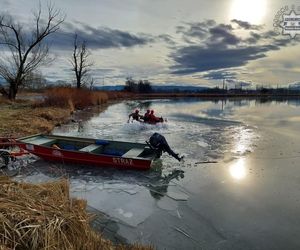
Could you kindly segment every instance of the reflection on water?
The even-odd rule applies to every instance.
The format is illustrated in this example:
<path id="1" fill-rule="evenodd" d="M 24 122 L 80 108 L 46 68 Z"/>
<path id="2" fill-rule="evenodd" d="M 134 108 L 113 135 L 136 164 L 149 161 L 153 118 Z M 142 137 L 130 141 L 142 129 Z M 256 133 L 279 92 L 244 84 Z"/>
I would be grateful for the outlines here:
<path id="1" fill-rule="evenodd" d="M 155 199 L 159 199 L 165 195 L 167 195 L 168 192 L 167 192 L 170 181 L 174 179 L 179 180 L 182 178 L 184 178 L 184 172 L 183 170 L 175 169 L 170 173 L 164 176 L 159 176 L 159 179 L 155 180 L 157 181 L 153 183 L 152 182 L 147 185 L 148 189 L 149 189 L 150 193 Z"/>
<path id="2" fill-rule="evenodd" d="M 231 176 L 235 179 L 237 180 L 241 180 L 245 178 L 247 174 L 247 170 L 245 164 L 245 160 L 244 158 L 240 158 L 229 167 L 229 171 Z"/>
<path id="3" fill-rule="evenodd" d="M 236 155 L 242 156 L 252 151 L 255 144 L 254 144 L 257 139 L 258 139 L 258 135 L 254 133 L 254 129 L 250 127 L 246 126 L 239 126 L 234 129 L 235 131 L 235 135 L 232 147 L 232 152 Z"/>

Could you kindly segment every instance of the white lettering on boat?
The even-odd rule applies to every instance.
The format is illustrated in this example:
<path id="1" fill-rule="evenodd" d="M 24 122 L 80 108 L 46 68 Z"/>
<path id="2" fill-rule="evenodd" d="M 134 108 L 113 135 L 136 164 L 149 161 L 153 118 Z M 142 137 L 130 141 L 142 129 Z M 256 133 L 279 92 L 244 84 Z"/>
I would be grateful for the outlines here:
<path id="1" fill-rule="evenodd" d="M 132 159 L 128 159 L 122 158 L 113 157 L 112 160 L 113 158 L 113 163 L 121 165 L 133 165 L 133 163 Z"/>

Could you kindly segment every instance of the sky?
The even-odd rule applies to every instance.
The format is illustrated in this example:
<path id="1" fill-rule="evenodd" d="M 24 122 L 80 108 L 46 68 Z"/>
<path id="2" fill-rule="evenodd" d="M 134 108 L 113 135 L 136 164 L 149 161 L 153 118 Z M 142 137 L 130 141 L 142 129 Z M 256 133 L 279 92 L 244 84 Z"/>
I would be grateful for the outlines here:
<path id="1" fill-rule="evenodd" d="M 269 87 L 283 86 L 289 84 L 296 84 L 300 82 L 300 34 L 294 37 L 288 34 L 283 34 L 283 29 L 278 26 L 284 14 L 288 14 L 293 10 L 300 15 L 300 2 L 296 0 L 281 1 L 277 0 L 160 0 L 66 0 L 62 1 L 55 0 L 51 3 L 65 15 L 65 20 L 58 31 L 46 40 L 50 43 L 50 53 L 55 59 L 51 64 L 40 69 L 46 79 L 53 82 L 58 81 L 73 82 L 74 74 L 71 69 L 70 59 L 72 55 L 74 36 L 75 32 L 81 41 L 85 41 L 90 53 L 90 60 L 94 63 L 90 73 L 94 80 L 96 85 L 112 85 L 123 84 L 128 76 L 136 80 L 148 80 L 155 85 L 194 85 L 214 87 L 222 86 L 224 78 L 228 87 L 239 85 L 247 87 L 261 85 Z M 0 0 L 0 13 L 10 14 L 16 21 L 30 28 L 33 17 L 33 13 L 39 5 L 39 0 Z M 47 1 L 40 0 L 43 9 L 47 8 Z"/>

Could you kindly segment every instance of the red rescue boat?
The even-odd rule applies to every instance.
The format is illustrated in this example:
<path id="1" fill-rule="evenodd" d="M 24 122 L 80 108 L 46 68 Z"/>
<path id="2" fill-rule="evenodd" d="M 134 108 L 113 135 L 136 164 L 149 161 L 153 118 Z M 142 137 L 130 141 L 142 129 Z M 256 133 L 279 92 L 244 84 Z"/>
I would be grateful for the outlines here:
<path id="1" fill-rule="evenodd" d="M 146 170 L 150 168 L 152 161 L 158 158 L 159 156 L 156 151 L 152 149 L 145 143 L 138 143 L 118 141 L 97 139 L 72 137 L 67 136 L 49 135 L 40 134 L 16 139 L 19 147 L 37 156 L 46 160 L 59 162 L 62 163 L 73 163 L 87 165 L 92 165 L 100 167 L 112 167 L 126 169 L 135 169 Z"/>

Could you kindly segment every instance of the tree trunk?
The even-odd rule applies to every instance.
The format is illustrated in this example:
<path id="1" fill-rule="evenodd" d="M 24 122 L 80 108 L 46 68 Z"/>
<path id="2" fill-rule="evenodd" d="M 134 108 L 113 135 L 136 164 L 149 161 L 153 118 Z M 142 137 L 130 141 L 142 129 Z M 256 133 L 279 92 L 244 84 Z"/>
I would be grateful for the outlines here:
<path id="1" fill-rule="evenodd" d="M 0 88 L 0 92 L 5 98 L 9 98 L 7 97 L 9 96 L 6 90 L 2 87 Z"/>
<path id="2" fill-rule="evenodd" d="M 15 100 L 18 90 L 18 84 L 14 83 L 12 83 L 11 85 L 10 83 L 8 98 L 11 100 Z"/>
<path id="3" fill-rule="evenodd" d="M 77 89 L 80 89 L 81 87 L 81 78 L 79 77 L 77 77 Z"/>

